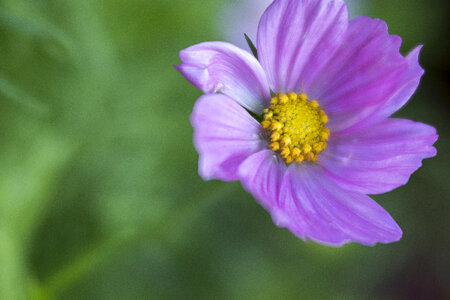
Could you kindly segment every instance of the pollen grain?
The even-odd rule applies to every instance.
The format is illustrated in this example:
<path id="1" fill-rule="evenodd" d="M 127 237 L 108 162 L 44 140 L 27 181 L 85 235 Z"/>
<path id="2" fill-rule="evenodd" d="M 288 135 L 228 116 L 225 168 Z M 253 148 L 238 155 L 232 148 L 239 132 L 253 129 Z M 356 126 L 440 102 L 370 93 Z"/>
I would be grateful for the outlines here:
<path id="1" fill-rule="evenodd" d="M 317 162 L 318 156 L 326 147 L 330 134 L 329 129 L 325 127 L 328 121 L 328 116 L 321 108 L 317 100 L 309 100 L 307 95 L 302 92 L 300 93 L 279 94 L 271 99 L 271 103 L 269 107 L 264 110 L 263 120 L 261 123 L 262 127 L 269 133 L 270 139 L 270 149 L 279 153 L 283 158 L 287 164 L 294 162 L 301 163 L 305 161 L 310 162 Z"/>

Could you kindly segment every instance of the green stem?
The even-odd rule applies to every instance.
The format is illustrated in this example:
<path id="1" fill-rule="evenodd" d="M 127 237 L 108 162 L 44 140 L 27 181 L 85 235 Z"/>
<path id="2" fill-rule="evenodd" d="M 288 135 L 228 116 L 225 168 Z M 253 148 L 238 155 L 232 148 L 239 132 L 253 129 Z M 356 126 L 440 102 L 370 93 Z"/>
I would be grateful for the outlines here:
<path id="1" fill-rule="evenodd" d="M 42 284 L 42 288 L 51 296 L 56 297 L 73 285 L 85 276 L 100 267 L 110 263 L 144 241 L 162 241 L 169 235 L 178 229 L 182 229 L 185 222 L 192 219 L 193 216 L 208 205 L 213 200 L 221 198 L 220 196 L 230 190 L 234 184 L 209 183 L 207 188 L 196 195 L 187 201 L 185 207 L 175 212 L 166 218 L 164 222 L 150 228 L 150 230 L 125 230 L 98 242 L 51 276 Z M 216 186 L 211 188 L 211 184 Z"/>

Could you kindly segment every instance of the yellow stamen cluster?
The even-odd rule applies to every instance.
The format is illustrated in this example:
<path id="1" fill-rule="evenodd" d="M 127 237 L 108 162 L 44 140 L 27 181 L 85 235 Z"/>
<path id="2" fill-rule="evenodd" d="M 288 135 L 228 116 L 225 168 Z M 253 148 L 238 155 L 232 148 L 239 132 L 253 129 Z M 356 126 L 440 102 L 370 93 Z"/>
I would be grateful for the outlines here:
<path id="1" fill-rule="evenodd" d="M 264 114 L 262 124 L 263 128 L 267 130 L 270 135 L 271 142 L 269 146 L 271 150 L 276 151 L 282 156 L 286 163 L 309 161 L 316 162 L 319 154 L 326 148 L 330 132 L 325 126 L 328 122 L 328 118 L 324 111 L 320 108 L 319 103 L 315 100 L 310 101 L 305 93 L 291 93 L 287 94 L 280 94 L 271 99 L 270 107 L 264 110 Z"/>

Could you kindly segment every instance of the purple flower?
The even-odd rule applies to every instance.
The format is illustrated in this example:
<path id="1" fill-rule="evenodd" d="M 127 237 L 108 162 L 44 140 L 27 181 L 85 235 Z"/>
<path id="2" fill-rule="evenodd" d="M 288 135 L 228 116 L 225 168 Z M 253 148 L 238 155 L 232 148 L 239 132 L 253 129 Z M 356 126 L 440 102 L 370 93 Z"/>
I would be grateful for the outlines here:
<path id="1" fill-rule="evenodd" d="M 433 145 L 438 137 L 433 127 L 417 122 L 389 117 L 406 103 L 418 86 L 423 70 L 417 63 L 421 45 L 404 58 L 399 52 L 401 41 L 400 37 L 388 34 L 387 25 L 383 21 L 366 17 L 358 17 L 349 21 L 346 6 L 343 0 L 275 0 L 264 13 L 259 24 L 257 36 L 258 60 L 246 51 L 224 42 L 205 42 L 180 51 L 181 65 L 175 66 L 190 82 L 206 93 L 196 102 L 191 118 L 194 129 L 194 143 L 199 155 L 199 173 L 205 180 L 216 179 L 227 181 L 240 180 L 245 187 L 271 215 L 276 225 L 287 228 L 298 237 L 328 245 L 339 246 L 352 241 L 367 245 L 393 242 L 401 239 L 402 231 L 389 214 L 366 194 L 385 193 L 407 183 L 411 174 L 421 166 L 422 159 L 437 155 Z"/>

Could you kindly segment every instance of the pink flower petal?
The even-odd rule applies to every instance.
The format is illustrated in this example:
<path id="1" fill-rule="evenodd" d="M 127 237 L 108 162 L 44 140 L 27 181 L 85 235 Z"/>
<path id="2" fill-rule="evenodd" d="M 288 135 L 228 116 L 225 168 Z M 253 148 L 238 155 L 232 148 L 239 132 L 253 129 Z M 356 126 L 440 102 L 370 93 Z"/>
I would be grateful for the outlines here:
<path id="1" fill-rule="evenodd" d="M 286 173 L 281 189 L 279 208 L 284 214 L 284 222 L 280 225 L 287 228 L 296 235 L 305 240 L 311 239 L 326 245 L 339 246 L 352 241 L 367 245 L 373 245 L 377 243 L 387 243 L 397 241 L 402 237 L 402 231 L 390 215 L 379 205 L 367 195 L 342 189 L 317 165 L 311 164 L 306 165 L 292 164 Z"/>
<path id="2" fill-rule="evenodd" d="M 245 189 L 255 197 L 266 210 L 271 211 L 272 207 L 276 206 L 282 179 L 286 170 L 286 165 L 279 155 L 270 150 L 263 150 L 248 157 L 239 167 L 239 173 L 241 182 Z"/>
<path id="3" fill-rule="evenodd" d="M 328 66 L 314 76 L 309 77 L 305 84 L 305 91 L 313 97 L 318 99 L 330 118 L 329 128 L 335 133 L 341 133 L 359 130 L 386 118 L 406 103 L 415 90 L 423 73 L 422 69 L 418 64 L 418 50 L 414 51 L 407 59 L 400 54 L 401 37 L 389 35 L 386 23 L 382 20 L 365 17 L 358 17 L 351 21 L 346 35 L 346 39 L 339 50 L 332 57 Z"/>
<path id="4" fill-rule="evenodd" d="M 334 180 L 343 188 L 369 194 L 377 194 L 387 192 L 407 183 L 411 174 L 417 170 L 422 164 L 422 160 L 436 155 L 436 149 L 432 146 L 438 137 L 435 128 L 426 124 L 400 119 L 388 119 L 371 127 L 367 130 L 342 136 L 337 136 L 330 139 L 328 148 L 319 156 L 319 163 Z"/>
<path id="5" fill-rule="evenodd" d="M 190 47 L 180 52 L 181 65 L 175 67 L 193 84 L 206 93 L 213 93 L 220 92 L 232 98 L 246 108 L 256 113 L 262 113 L 262 111 L 270 102 L 270 89 L 263 69 L 255 57 L 249 53 L 231 44 L 223 42 L 204 42 Z"/>
<path id="6" fill-rule="evenodd" d="M 259 59 L 268 76 L 273 92 L 301 91 L 305 78 L 309 77 L 328 64 L 330 58 L 343 40 L 348 23 L 348 12 L 343 0 L 276 0 L 266 11 L 262 17 L 258 29 L 257 41 Z"/>
<path id="7" fill-rule="evenodd" d="M 191 122 L 194 129 L 194 144 L 199 154 L 199 174 L 204 180 L 217 179 L 225 181 L 230 181 L 239 179 L 238 172 L 238 168 L 243 161 L 252 154 L 266 147 L 267 143 L 261 138 L 262 128 L 258 122 L 243 108 L 231 98 L 225 95 L 219 94 L 214 94 L 210 95 L 205 95 L 199 98 L 196 103 L 191 118 Z"/>
<path id="8" fill-rule="evenodd" d="M 417 46 L 406 58 L 409 67 L 408 71 L 403 73 L 403 77 L 398 81 L 401 81 L 395 92 L 378 106 L 368 112 L 366 112 L 367 118 L 353 126 L 345 130 L 345 132 L 350 132 L 360 130 L 376 123 L 390 116 L 406 104 L 416 90 L 424 73 L 423 69 L 419 64 L 419 56 L 422 46 Z"/>

